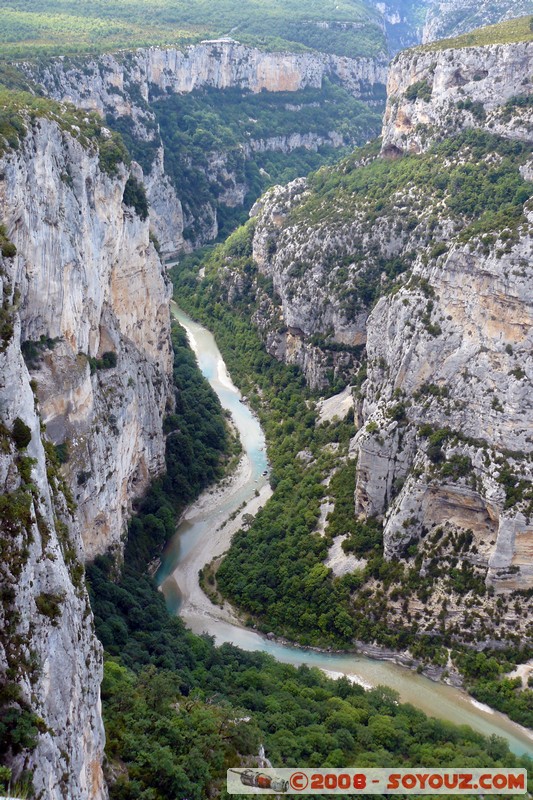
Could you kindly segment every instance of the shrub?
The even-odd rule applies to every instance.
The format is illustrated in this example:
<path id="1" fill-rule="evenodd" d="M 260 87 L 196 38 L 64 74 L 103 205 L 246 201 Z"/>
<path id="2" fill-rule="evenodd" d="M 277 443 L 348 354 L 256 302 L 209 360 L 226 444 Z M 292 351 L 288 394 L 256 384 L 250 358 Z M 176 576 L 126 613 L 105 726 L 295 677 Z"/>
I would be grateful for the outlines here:
<path id="1" fill-rule="evenodd" d="M 432 93 L 432 88 L 426 80 L 422 80 L 416 82 L 408 87 L 404 94 L 405 98 L 411 101 L 420 99 L 427 102 L 431 101 Z"/>
<path id="2" fill-rule="evenodd" d="M 121 162 L 129 166 L 131 159 L 120 135 L 114 132 L 109 139 L 101 140 L 99 144 L 99 160 L 100 168 L 109 175 L 114 177 L 118 172 L 118 166 Z"/>
<path id="3" fill-rule="evenodd" d="M 102 356 L 102 358 L 97 358 L 89 356 L 88 357 L 91 375 L 100 369 L 110 369 L 116 367 L 117 363 L 117 354 L 112 351 L 106 351 Z"/>
<path id="4" fill-rule="evenodd" d="M 61 604 L 65 598 L 64 594 L 42 593 L 35 598 L 35 602 L 39 613 L 51 619 L 53 624 L 57 626 L 57 621 L 61 614 Z"/>
<path id="5" fill-rule="evenodd" d="M 59 464 L 63 464 L 68 462 L 69 458 L 69 453 L 68 444 L 69 443 L 65 442 L 60 444 L 54 445 L 55 452 L 58 460 Z"/>
<path id="6" fill-rule="evenodd" d="M 19 450 L 26 448 L 29 444 L 32 438 L 31 429 L 18 416 L 14 422 L 12 432 L 12 438 Z"/>
<path id="7" fill-rule="evenodd" d="M 446 253 L 447 251 L 447 245 L 443 242 L 439 242 L 431 249 L 430 254 L 431 258 L 436 258 Z"/>
<path id="8" fill-rule="evenodd" d="M 137 180 L 134 176 L 130 175 L 125 185 L 123 196 L 123 203 L 127 206 L 134 208 L 139 217 L 144 221 L 148 216 L 148 203 L 144 184 Z"/>
<path id="9" fill-rule="evenodd" d="M 16 247 L 9 239 L 7 235 L 7 231 L 4 225 L 0 225 L 0 249 L 1 253 L 4 258 L 11 258 L 15 256 L 17 251 Z"/>
<path id="10" fill-rule="evenodd" d="M 1 252 L 3 257 L 7 258 L 11 258 L 15 256 L 17 252 L 16 246 L 10 241 L 6 242 L 2 242 L 1 247 Z"/>

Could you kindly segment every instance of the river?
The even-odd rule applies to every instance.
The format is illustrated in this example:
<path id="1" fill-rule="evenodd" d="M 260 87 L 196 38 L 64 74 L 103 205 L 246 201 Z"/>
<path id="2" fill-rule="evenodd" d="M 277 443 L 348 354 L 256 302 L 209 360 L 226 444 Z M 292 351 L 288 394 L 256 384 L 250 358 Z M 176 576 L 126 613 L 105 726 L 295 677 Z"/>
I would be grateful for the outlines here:
<path id="1" fill-rule="evenodd" d="M 428 714 L 460 724 L 465 724 L 486 735 L 494 734 L 506 738 L 513 753 L 533 755 L 533 734 L 499 713 L 477 703 L 463 691 L 428 679 L 408 669 L 391 663 L 350 654 L 332 654 L 312 651 L 272 641 L 250 629 L 240 626 L 228 607 L 222 609 L 210 602 L 198 585 L 198 570 L 227 549 L 232 533 L 239 527 L 242 513 L 255 513 L 260 504 L 266 502 L 270 493 L 267 476 L 268 466 L 264 435 L 257 419 L 243 401 L 239 391 L 232 383 L 212 334 L 173 304 L 173 314 L 185 329 L 201 370 L 219 397 L 223 408 L 230 411 L 241 438 L 244 454 L 237 474 L 217 491 L 209 490 L 189 509 L 164 553 L 156 578 L 163 591 L 170 611 L 181 615 L 187 626 L 196 633 L 206 632 L 213 636 L 217 644 L 228 642 L 250 651 L 263 651 L 288 664 L 316 666 L 335 676 L 345 675 L 365 686 L 386 685 L 397 691 L 402 701 L 411 703 Z M 235 520 L 228 519 L 246 503 Z"/>

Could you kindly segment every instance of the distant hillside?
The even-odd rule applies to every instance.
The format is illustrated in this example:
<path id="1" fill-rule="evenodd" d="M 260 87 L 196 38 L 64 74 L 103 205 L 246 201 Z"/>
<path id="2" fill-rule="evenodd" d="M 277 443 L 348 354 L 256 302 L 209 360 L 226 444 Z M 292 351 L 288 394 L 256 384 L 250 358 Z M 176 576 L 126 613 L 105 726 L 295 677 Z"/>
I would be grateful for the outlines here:
<path id="1" fill-rule="evenodd" d="M 434 51 L 438 50 L 501 44 L 508 44 L 533 41 L 533 16 L 529 15 L 480 28 L 453 38 L 441 39 L 424 46 L 424 49 Z"/>
<path id="2" fill-rule="evenodd" d="M 244 43 L 262 47 L 271 51 L 296 51 L 313 50 L 351 58 L 397 52 L 415 44 L 462 34 L 481 26 L 499 22 L 523 14 L 533 13 L 533 0 L 383 0 L 323 0 L 264 0 L 260 2 L 227 0 L 119 0 L 33 0 L 0 0 L 0 57 L 15 58 L 88 52 L 98 53 L 151 45 L 177 45 L 181 47 L 209 38 L 231 36 Z"/>
<path id="3" fill-rule="evenodd" d="M 0 54 L 13 57 L 80 52 L 101 52 L 119 48 L 180 43 L 185 45 L 202 39 L 237 34 L 240 41 L 279 50 L 312 49 L 346 56 L 373 55 L 386 50 L 381 14 L 367 3 L 357 0 L 265 0 L 259 3 L 248 0 L 156 0 L 136 0 L 126 3 L 115 0 L 35 0 L 29 9 L 27 2 L 3 0 L 0 4 Z"/>
<path id="4" fill-rule="evenodd" d="M 533 0 L 434 0 L 429 3 L 422 35 L 422 42 L 432 41 L 446 37 L 457 36 L 483 26 L 489 26 L 503 21 L 533 13 Z M 488 42 L 478 42 L 482 44 Z"/>

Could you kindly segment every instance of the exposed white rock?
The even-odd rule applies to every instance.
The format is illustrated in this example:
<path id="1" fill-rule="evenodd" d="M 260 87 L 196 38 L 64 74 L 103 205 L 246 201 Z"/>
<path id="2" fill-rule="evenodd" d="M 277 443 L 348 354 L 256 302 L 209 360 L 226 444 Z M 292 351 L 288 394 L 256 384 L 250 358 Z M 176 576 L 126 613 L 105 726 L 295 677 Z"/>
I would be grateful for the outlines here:
<path id="1" fill-rule="evenodd" d="M 161 251 L 166 257 L 181 251 L 187 251 L 190 247 L 183 237 L 185 223 L 182 205 L 170 180 L 164 169 L 164 147 L 160 146 L 150 172 L 145 177 L 144 181 L 149 202 L 150 222 L 157 236 Z"/>
<path id="2" fill-rule="evenodd" d="M 367 347 L 370 366 L 362 417 L 374 423 L 375 431 L 369 433 L 365 425 L 356 436 L 357 471 L 356 512 L 368 514 L 385 514 L 385 552 L 392 558 L 413 537 L 446 521 L 474 532 L 480 562 L 489 567 L 488 578 L 499 590 L 533 587 L 533 528 L 519 502 L 508 508 L 495 464 L 508 464 L 518 480 L 533 480 L 527 455 L 532 450 L 533 410 L 533 375 L 531 359 L 533 320 L 533 277 L 529 265 L 533 246 L 527 225 L 518 241 L 508 252 L 496 254 L 497 244 L 488 256 L 455 247 L 442 264 L 418 264 L 414 273 L 428 280 L 434 291 L 433 313 L 441 331 L 436 337 L 425 325 L 416 323 L 410 337 L 405 336 L 406 327 L 420 316 L 428 299 L 417 289 L 405 287 L 392 297 L 381 298 L 369 318 Z M 423 443 L 416 435 L 417 426 L 428 422 L 435 430 L 448 428 L 464 437 L 447 454 L 471 458 L 472 467 L 462 483 L 449 485 L 444 478 L 428 479 L 425 464 L 418 454 Z M 390 421 L 385 412 L 393 401 L 394 391 L 409 399 L 407 428 Z M 446 389 L 446 396 L 429 398 L 422 388 L 429 383 Z M 396 500 L 392 489 L 407 478 Z M 475 486 L 469 481 L 476 474 Z"/>
<path id="3" fill-rule="evenodd" d="M 169 340 L 169 292 L 157 254 L 149 240 L 148 223 L 121 202 L 127 174 L 123 168 L 112 178 L 100 169 L 97 156 L 48 120 L 37 120 L 19 152 L 5 154 L 1 163 L 0 201 L 9 235 L 17 247 L 14 281 L 20 293 L 20 316 L 23 340 L 37 340 L 42 336 L 57 340 L 56 347 L 45 352 L 34 374 L 43 418 L 53 442 L 67 443 L 70 457 L 64 471 L 75 493 L 86 557 L 91 558 L 113 546 L 119 546 L 133 497 L 141 492 L 164 465 L 164 443 L 162 419 L 169 394 L 171 355 Z M 117 369 L 98 369 L 91 375 L 88 358 L 101 358 L 104 352 L 116 353 Z"/>
<path id="4" fill-rule="evenodd" d="M 319 423 L 322 423 L 336 419 L 343 420 L 350 410 L 354 408 L 354 401 L 351 387 L 348 386 L 341 392 L 326 399 L 322 400 L 317 404 L 318 416 Z"/>
<path id="5" fill-rule="evenodd" d="M 155 86 L 162 93 L 187 93 L 206 86 L 219 89 L 238 87 L 257 93 L 263 91 L 295 91 L 308 87 L 319 88 L 325 76 L 335 76 L 358 97 L 367 95 L 370 86 L 385 83 L 387 68 L 385 56 L 348 58 L 325 53 L 309 52 L 296 53 L 263 51 L 232 40 L 204 41 L 184 49 L 151 47 L 120 54 L 105 54 L 95 59 L 84 59 L 82 64 L 77 65 L 69 59 L 54 59 L 39 69 L 38 76 L 50 94 L 57 99 L 69 100 L 79 107 L 90 108 L 103 112 L 110 107 L 118 114 L 130 114 L 132 110 L 131 100 L 128 96 L 128 84 L 136 84 L 143 99 L 147 101 Z M 30 75 L 35 75 L 35 68 L 30 64 L 24 64 Z"/>
<path id="6" fill-rule="evenodd" d="M 327 557 L 324 562 L 325 566 L 331 569 L 335 577 L 341 577 L 357 570 L 363 570 L 367 563 L 366 559 L 358 558 L 352 553 L 345 553 L 342 547 L 342 543 L 348 538 L 348 534 L 344 534 L 335 537 L 331 546 L 328 551 Z"/>
<path id="7" fill-rule="evenodd" d="M 94 633 L 94 625 L 81 567 L 83 551 L 79 522 L 69 513 L 57 479 L 48 477 L 38 415 L 28 373 L 20 351 L 20 319 L 14 314 L 14 330 L 5 350 L 0 341 L 0 492 L 3 502 L 0 524 L 2 543 L 0 625 L 0 676 L 3 682 L 17 684 L 20 694 L 13 707 L 30 709 L 40 719 L 35 748 L 7 758 L 16 781 L 24 770 L 32 770 L 35 797 L 51 800 L 105 800 L 107 793 L 102 774 L 104 735 L 100 699 L 100 684 L 102 676 L 102 649 Z M 0 296 L 12 301 L 15 282 L 13 261 L 0 259 Z M 31 440 L 25 453 L 17 450 L 9 435 L 17 416 L 31 429 Z M 32 491 L 26 487 L 17 467 L 25 454 L 34 460 L 31 469 Z M 20 510 L 10 513 L 11 504 L 23 497 L 28 504 L 27 520 Z"/>
<path id="8" fill-rule="evenodd" d="M 383 129 L 383 153 L 408 151 L 419 152 L 427 148 L 435 138 L 464 128 L 479 127 L 507 137 L 529 141 L 533 127 L 533 116 L 530 108 L 516 109 L 504 114 L 504 106 L 510 98 L 531 93 L 533 76 L 533 42 L 437 50 L 416 49 L 400 53 L 391 64 L 387 87 L 388 100 Z M 423 89 L 414 100 L 406 98 L 406 92 L 417 84 L 423 84 Z"/>

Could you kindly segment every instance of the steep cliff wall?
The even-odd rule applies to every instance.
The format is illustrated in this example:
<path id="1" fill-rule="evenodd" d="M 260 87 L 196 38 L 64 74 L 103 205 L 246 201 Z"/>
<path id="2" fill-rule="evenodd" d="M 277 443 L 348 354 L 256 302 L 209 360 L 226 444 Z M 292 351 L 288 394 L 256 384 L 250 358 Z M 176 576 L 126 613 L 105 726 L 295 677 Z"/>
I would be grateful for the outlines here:
<path id="1" fill-rule="evenodd" d="M 29 63 L 21 65 L 29 76 L 42 86 L 49 97 L 73 102 L 78 107 L 94 110 L 123 124 L 129 119 L 129 133 L 150 152 L 144 167 L 153 227 L 164 254 L 172 254 L 216 237 L 218 230 L 215 205 L 204 201 L 202 208 L 183 211 L 181 194 L 187 190 L 177 181 L 171 181 L 165 166 L 165 156 L 152 104 L 176 94 L 187 94 L 204 89 L 222 90 L 233 88 L 254 92 L 300 92 L 308 88 L 319 89 L 327 77 L 343 86 L 349 94 L 373 105 L 380 102 L 386 78 L 386 58 L 350 58 L 320 53 L 269 53 L 228 40 L 216 40 L 189 47 L 183 52 L 174 48 L 152 48 L 94 58 L 58 58 L 39 65 Z M 200 165 L 199 181 L 219 185 L 219 201 L 230 208 L 240 204 L 250 187 L 236 174 L 234 154 L 215 149 L 211 154 L 203 147 L 209 163 Z M 257 141 L 253 137 L 240 148 L 236 161 L 249 158 L 251 153 L 272 151 L 287 153 L 299 148 L 314 150 L 323 145 L 338 147 L 353 140 L 333 130 L 319 136 L 305 129 L 288 135 L 264 137 Z M 182 157 L 184 171 L 191 170 L 191 153 L 183 152 Z M 197 229 L 192 241 L 184 239 L 183 231 L 193 225 Z"/>
<path id="2" fill-rule="evenodd" d="M 486 580 L 502 591 L 533 587 L 531 503 L 533 477 L 530 466 L 532 417 L 529 342 L 531 331 L 531 206 L 526 201 L 519 219 L 505 218 L 503 197 L 500 219 L 488 220 L 478 231 L 453 237 L 437 259 L 417 259 L 410 282 L 390 299 L 381 298 L 368 321 L 368 379 L 362 417 L 372 424 L 355 438 L 358 461 L 356 512 L 385 515 L 385 549 L 390 558 L 399 554 L 406 545 L 443 525 L 473 531 L 470 560 L 487 568 Z M 389 79 L 390 98 L 384 124 L 383 153 L 429 149 L 437 139 L 465 128 L 484 128 L 512 140 L 532 141 L 530 102 L 533 43 L 520 43 L 434 52 L 413 51 L 397 57 Z M 406 403 L 405 416 L 395 421 L 393 411 L 399 398 Z M 531 162 L 522 165 L 520 175 L 531 182 Z"/>
<path id="3" fill-rule="evenodd" d="M 30 361 L 47 433 L 56 444 L 65 444 L 69 455 L 63 470 L 75 492 L 85 552 L 89 558 L 119 544 L 132 497 L 142 492 L 152 476 L 162 470 L 164 457 L 162 418 L 167 400 L 170 369 L 168 288 L 164 280 L 159 259 L 149 239 L 148 222 L 122 203 L 128 171 L 120 166 L 116 175 L 109 175 L 100 167 L 97 155 L 57 129 L 51 121 L 40 120 L 17 152 L 3 157 L 0 199 L 9 235 L 17 248 L 15 280 L 20 296 L 21 338 L 30 343 L 45 339 L 54 341 L 52 348 L 40 347 L 37 357 Z M 106 352 L 115 354 L 108 369 L 97 363 Z"/>
<path id="4" fill-rule="evenodd" d="M 529 356 L 532 318 L 530 253 L 532 212 L 528 205 L 519 233 L 511 245 L 506 245 L 505 228 L 489 250 L 471 241 L 466 246 L 454 238 L 446 254 L 427 261 L 417 259 L 410 280 L 391 297 L 379 300 L 368 320 L 368 373 L 363 410 L 364 427 L 353 442 L 359 459 L 355 510 L 366 515 L 385 515 L 385 552 L 391 557 L 400 554 L 407 543 L 443 523 L 474 530 L 474 563 L 489 565 L 488 579 L 508 588 L 533 587 L 533 568 L 530 554 L 533 531 L 531 518 L 532 385 Z"/>
<path id="5" fill-rule="evenodd" d="M 387 68 L 385 58 L 350 58 L 315 52 L 296 53 L 268 52 L 247 46 L 230 39 L 220 39 L 192 46 L 183 51 L 173 48 L 149 48 L 127 53 L 102 55 L 97 59 L 84 59 L 77 62 L 68 58 L 54 59 L 36 68 L 29 64 L 23 65 L 28 74 L 41 82 L 49 95 L 59 100 L 69 100 L 77 106 L 105 112 L 110 109 L 119 115 L 135 114 L 135 94 L 139 94 L 146 103 L 164 93 L 187 93 L 206 87 L 220 89 L 237 87 L 257 93 L 265 90 L 271 92 L 296 91 L 309 87 L 319 88 L 325 76 L 334 76 L 345 85 L 358 97 L 372 96 L 373 86 L 385 83 Z"/>
<path id="6" fill-rule="evenodd" d="M 465 128 L 477 127 L 515 139 L 530 141 L 532 117 L 531 106 L 519 107 L 517 100 L 528 96 L 532 92 L 533 52 L 533 41 L 513 44 L 497 44 L 481 48 L 471 47 L 436 49 L 421 48 L 399 54 L 392 63 L 387 86 L 388 100 L 383 129 L 383 152 L 392 154 L 405 151 L 418 152 L 428 148 L 435 139 Z"/>
<path id="7" fill-rule="evenodd" d="M 143 177 L 137 166 L 125 167 L 110 133 L 73 112 L 54 107 L 47 116 L 30 117 L 19 111 L 18 144 L 4 150 L 0 160 L 0 196 L 3 258 L 0 274 L 3 296 L 0 353 L 0 490 L 2 541 L 2 627 L 0 671 L 13 690 L 2 696 L 9 706 L 14 728 L 2 752 L 16 779 L 32 769 L 36 796 L 47 800 L 105 798 L 106 792 L 102 777 L 103 729 L 100 710 L 101 648 L 96 638 L 83 577 L 83 561 L 111 548 L 119 549 L 132 501 L 164 467 L 163 416 L 168 403 L 171 356 L 169 337 L 169 291 L 157 253 L 149 240 L 149 221 L 131 191 Z"/>
<path id="8" fill-rule="evenodd" d="M 101 800 L 107 796 L 102 775 L 104 735 L 100 706 L 100 685 L 102 674 L 101 647 L 95 636 L 91 612 L 83 578 L 83 553 L 79 525 L 67 508 L 58 471 L 43 448 L 38 414 L 28 372 L 20 353 L 20 322 L 14 319 L 13 335 L 0 346 L 0 386 L 2 393 L 0 412 L 0 529 L 2 536 L 0 627 L 0 680 L 2 684 L 3 728 L 2 761 L 11 768 L 15 787 L 25 773 L 33 772 L 34 797 L 49 800 L 84 799 Z M 5 304 L 13 299 L 14 276 L 10 264 L 3 261 L 0 278 Z M 27 426 L 32 439 L 25 448 L 10 435 L 18 418 Z"/>
<path id="9" fill-rule="evenodd" d="M 79 524 L 73 513 L 73 498 L 64 484 L 50 442 L 46 451 L 41 438 L 41 421 L 33 385 L 21 354 L 21 325 L 17 310 L 16 269 L 12 259 L 0 259 L 0 284 L 3 299 L 2 338 L 0 345 L 0 520 L 2 551 L 0 578 L 2 602 L 0 606 L 0 681 L 2 685 L 2 763 L 11 769 L 13 791 L 26 786 L 26 776 L 33 774 L 31 796 L 48 800 L 103 800 L 107 796 L 102 773 L 104 734 L 100 702 L 102 667 L 101 647 L 94 633 L 93 621 L 83 577 L 83 550 Z"/>

